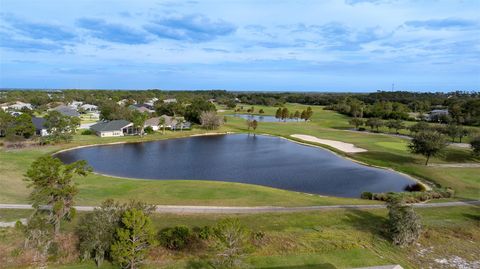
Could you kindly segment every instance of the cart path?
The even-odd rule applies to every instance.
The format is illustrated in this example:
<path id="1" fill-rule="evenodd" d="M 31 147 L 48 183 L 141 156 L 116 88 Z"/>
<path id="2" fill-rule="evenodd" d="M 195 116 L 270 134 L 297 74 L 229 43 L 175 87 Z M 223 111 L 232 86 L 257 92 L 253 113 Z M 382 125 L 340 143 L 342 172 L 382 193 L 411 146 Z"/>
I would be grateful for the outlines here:
<path id="1" fill-rule="evenodd" d="M 199 206 L 177 205 L 156 205 L 156 213 L 188 213 L 211 214 L 237 214 L 242 213 L 246 214 L 255 213 L 293 212 L 316 211 L 339 209 L 371 209 L 386 208 L 386 205 L 382 204 L 374 204 L 370 205 L 331 205 L 315 206 L 293 207 L 262 206 L 254 207 L 241 207 L 219 206 Z M 465 201 L 433 203 L 422 203 L 410 204 L 416 208 L 430 208 L 443 207 L 480 205 L 480 200 L 476 200 L 472 201 Z M 0 204 L 0 209 L 32 209 L 32 206 L 28 204 Z M 79 211 L 92 211 L 97 207 L 93 206 L 74 206 Z"/>

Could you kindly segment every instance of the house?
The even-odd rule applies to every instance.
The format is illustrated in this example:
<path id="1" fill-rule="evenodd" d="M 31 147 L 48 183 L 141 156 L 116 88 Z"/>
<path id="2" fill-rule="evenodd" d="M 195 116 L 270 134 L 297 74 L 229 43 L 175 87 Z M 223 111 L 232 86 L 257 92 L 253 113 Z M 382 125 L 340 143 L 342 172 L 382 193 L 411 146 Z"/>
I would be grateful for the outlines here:
<path id="1" fill-rule="evenodd" d="M 177 130 L 190 129 L 191 127 L 191 123 L 183 120 L 183 117 L 177 117 L 177 118 L 165 115 L 161 115 L 163 116 L 147 119 L 145 123 L 145 127 L 151 127 L 154 131 L 158 131 L 159 129 L 163 128 L 163 125 L 160 125 L 160 118 L 164 118 L 165 120 L 165 124 L 164 124 L 166 129 Z"/>
<path id="2" fill-rule="evenodd" d="M 164 99 L 163 102 L 166 103 L 176 103 L 177 102 L 176 98 L 170 98 L 168 99 Z"/>
<path id="3" fill-rule="evenodd" d="M 155 97 L 156 98 L 153 98 L 144 103 L 144 105 L 147 105 L 153 108 L 155 103 L 155 101 L 156 103 L 159 99 Z"/>
<path id="4" fill-rule="evenodd" d="M 136 110 L 142 113 L 152 113 L 156 112 L 147 106 L 143 104 L 142 105 L 134 104 L 136 105 L 131 105 L 130 104 L 129 109 L 134 110 Z"/>
<path id="5" fill-rule="evenodd" d="M 98 106 L 90 104 L 84 104 L 79 107 L 84 110 L 86 112 L 97 112 L 98 110 Z"/>
<path id="6" fill-rule="evenodd" d="M 137 104 L 137 102 L 135 100 L 123 99 L 119 101 L 118 100 L 117 104 L 122 106 L 126 106 L 124 105 L 127 104 L 129 101 L 133 103 L 133 104 Z"/>
<path id="7" fill-rule="evenodd" d="M 442 119 L 447 118 L 449 114 L 448 109 L 434 109 L 427 114 L 426 119 L 430 121 L 442 121 Z"/>
<path id="8" fill-rule="evenodd" d="M 90 130 L 96 133 L 97 136 L 104 137 L 114 137 L 138 134 L 138 130 L 134 128 L 132 123 L 126 120 L 113 120 L 106 122 L 100 122 L 90 126 Z"/>
<path id="9" fill-rule="evenodd" d="M 36 117 L 32 117 L 32 122 L 35 127 L 35 134 L 39 136 L 47 136 L 48 134 L 47 127 L 46 129 L 45 124 L 46 120 L 44 118 Z"/>
<path id="10" fill-rule="evenodd" d="M 72 108 L 68 106 L 60 105 L 50 110 L 52 110 L 57 111 L 66 116 L 75 117 L 79 117 L 80 115 L 80 114 L 77 110 Z"/>
<path id="11" fill-rule="evenodd" d="M 26 103 L 18 101 L 14 102 L 16 103 L 10 103 L 12 104 L 7 103 L 1 104 L 1 107 L 4 111 L 9 110 L 20 110 L 24 108 L 31 110 L 33 109 L 33 107 L 30 103 Z"/>
<path id="12" fill-rule="evenodd" d="M 78 109 L 83 103 L 84 102 L 78 101 L 72 101 L 69 105 L 71 108 Z"/>

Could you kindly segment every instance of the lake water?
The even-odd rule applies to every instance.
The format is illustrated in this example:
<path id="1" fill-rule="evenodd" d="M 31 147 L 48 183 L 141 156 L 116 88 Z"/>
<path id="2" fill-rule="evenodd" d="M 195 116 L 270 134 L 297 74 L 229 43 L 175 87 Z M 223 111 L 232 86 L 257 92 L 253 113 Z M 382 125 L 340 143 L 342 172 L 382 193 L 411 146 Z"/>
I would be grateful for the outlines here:
<path id="1" fill-rule="evenodd" d="M 202 136 L 149 142 L 96 146 L 76 149 L 59 153 L 55 155 L 67 164 L 79 160 L 86 160 L 97 172 L 115 176 L 159 180 L 168 179 L 211 180 L 254 184 L 294 191 L 309 193 L 345 197 L 359 197 L 362 192 L 367 191 L 373 192 L 402 191 L 406 185 L 414 183 L 410 178 L 392 171 L 365 166 L 340 157 L 324 149 L 302 145 L 281 138 L 261 135 L 232 134 L 228 135 Z"/>
<path id="2" fill-rule="evenodd" d="M 231 114 L 230 116 L 241 118 L 248 120 L 256 120 L 260 122 L 286 122 L 284 121 L 291 122 L 297 122 L 297 120 L 296 119 L 292 119 L 280 120 L 274 117 L 275 116 L 261 115 L 241 114 Z M 299 119 L 298 122 L 303 122 L 303 120 Z"/>

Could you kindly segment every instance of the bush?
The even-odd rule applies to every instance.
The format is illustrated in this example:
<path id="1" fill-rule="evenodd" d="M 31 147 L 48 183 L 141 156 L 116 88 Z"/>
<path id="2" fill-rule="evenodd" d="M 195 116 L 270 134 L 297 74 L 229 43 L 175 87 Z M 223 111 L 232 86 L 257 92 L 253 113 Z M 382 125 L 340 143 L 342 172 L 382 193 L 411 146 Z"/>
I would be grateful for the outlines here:
<path id="1" fill-rule="evenodd" d="M 81 134 L 82 135 L 92 135 L 93 133 L 90 129 L 86 129 L 82 131 Z"/>
<path id="2" fill-rule="evenodd" d="M 451 198 L 454 196 L 454 190 L 449 188 L 442 189 L 438 188 L 433 190 L 423 191 L 400 192 L 374 193 L 372 195 L 371 200 L 388 201 L 393 198 L 397 198 L 402 199 L 406 203 L 415 203 L 422 202 L 434 199 Z M 368 196 L 364 196 L 365 191 L 360 198 L 364 199 L 368 199 Z"/>
<path id="3" fill-rule="evenodd" d="M 410 245 L 416 242 L 420 236 L 422 228 L 420 218 L 415 212 L 411 206 L 407 206 L 401 199 L 396 198 L 392 198 L 388 200 L 387 207 L 389 211 L 388 216 L 389 217 L 388 224 L 388 228 L 389 234 L 394 244 L 402 246 Z"/>
<path id="4" fill-rule="evenodd" d="M 424 185 L 419 183 L 416 183 L 408 185 L 404 188 L 405 191 L 412 192 L 422 192 L 426 191 L 426 189 Z"/>
<path id="5" fill-rule="evenodd" d="M 199 239 L 206 240 L 210 239 L 213 235 L 213 231 L 212 227 L 208 226 L 204 226 L 202 227 L 195 227 L 193 230 L 196 235 Z"/>
<path id="6" fill-rule="evenodd" d="M 154 132 L 153 128 L 150 126 L 148 126 L 144 129 L 145 133 L 149 134 L 153 134 Z"/>
<path id="7" fill-rule="evenodd" d="M 181 250 L 187 247 L 192 240 L 192 232 L 188 227 L 184 226 L 177 226 L 163 229 L 159 232 L 159 241 L 162 246 L 168 249 L 175 250 Z"/>
<path id="8" fill-rule="evenodd" d="M 373 196 L 374 195 L 370 192 L 363 192 L 361 195 L 361 199 L 363 199 L 372 200 Z"/>
<path id="9" fill-rule="evenodd" d="M 362 127 L 361 127 L 357 130 L 360 131 L 366 131 L 366 128 Z"/>

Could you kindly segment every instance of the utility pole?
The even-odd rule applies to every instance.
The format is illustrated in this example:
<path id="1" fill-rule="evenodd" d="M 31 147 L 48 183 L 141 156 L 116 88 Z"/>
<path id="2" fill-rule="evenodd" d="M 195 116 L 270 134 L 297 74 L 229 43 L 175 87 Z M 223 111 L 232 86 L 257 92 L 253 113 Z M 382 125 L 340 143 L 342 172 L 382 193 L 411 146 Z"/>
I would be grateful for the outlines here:
<path id="1" fill-rule="evenodd" d="M 393 82 L 392 84 L 392 89 L 390 90 L 394 91 L 395 86 Z"/>

